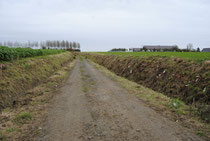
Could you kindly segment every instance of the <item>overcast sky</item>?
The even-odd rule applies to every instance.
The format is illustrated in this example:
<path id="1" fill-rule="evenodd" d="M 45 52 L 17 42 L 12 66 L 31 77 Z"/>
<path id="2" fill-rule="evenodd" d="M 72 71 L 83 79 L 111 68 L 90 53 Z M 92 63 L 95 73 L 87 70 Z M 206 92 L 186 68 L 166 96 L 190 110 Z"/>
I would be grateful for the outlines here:
<path id="1" fill-rule="evenodd" d="M 140 47 L 143 45 L 177 45 L 181 48 L 185 48 L 188 43 L 193 43 L 194 48 L 210 47 L 210 0 L 0 0 L 0 41 L 8 40 L 12 41 L 55 40 L 67 40 L 80 42 L 83 51 L 106 51 L 112 48 L 120 48 Z"/>

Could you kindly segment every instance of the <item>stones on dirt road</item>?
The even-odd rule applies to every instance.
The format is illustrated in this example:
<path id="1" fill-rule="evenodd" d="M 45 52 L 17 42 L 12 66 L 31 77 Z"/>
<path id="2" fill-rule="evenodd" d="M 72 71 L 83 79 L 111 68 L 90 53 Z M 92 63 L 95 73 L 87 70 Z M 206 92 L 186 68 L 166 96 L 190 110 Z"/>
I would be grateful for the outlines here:
<path id="1" fill-rule="evenodd" d="M 89 136 L 88 138 L 89 140 L 93 139 L 93 137 Z"/>
<path id="2" fill-rule="evenodd" d="M 136 132 L 140 132 L 140 129 L 136 129 Z"/>

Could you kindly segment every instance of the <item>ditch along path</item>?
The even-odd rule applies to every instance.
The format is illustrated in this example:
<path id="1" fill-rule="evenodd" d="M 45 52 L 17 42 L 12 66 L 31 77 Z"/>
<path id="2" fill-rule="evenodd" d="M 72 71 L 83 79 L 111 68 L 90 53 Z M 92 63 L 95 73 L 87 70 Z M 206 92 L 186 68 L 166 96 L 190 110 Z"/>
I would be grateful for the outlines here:
<path id="1" fill-rule="evenodd" d="M 118 84 L 99 71 L 91 64 L 86 60 L 80 60 L 78 59 L 76 64 L 70 75 L 69 79 L 63 88 L 61 88 L 61 93 L 57 95 L 53 98 L 51 108 L 49 109 L 49 113 L 41 134 L 34 140 L 43 141 L 84 141 L 88 140 L 95 141 L 169 141 L 200 141 L 204 140 L 195 135 L 185 128 L 176 123 L 169 120 L 170 119 L 165 118 L 150 108 L 143 102 L 128 92 Z"/>

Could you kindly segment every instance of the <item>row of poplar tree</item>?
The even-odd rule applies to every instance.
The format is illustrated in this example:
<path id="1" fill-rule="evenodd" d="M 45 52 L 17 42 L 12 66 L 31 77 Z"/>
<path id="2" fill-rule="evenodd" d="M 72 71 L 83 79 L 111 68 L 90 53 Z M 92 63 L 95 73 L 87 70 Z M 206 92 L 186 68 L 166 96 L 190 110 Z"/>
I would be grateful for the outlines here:
<path id="1" fill-rule="evenodd" d="M 46 41 L 39 41 L 41 42 L 36 41 L 20 42 L 15 41 L 15 42 L 12 41 L 8 41 L 0 42 L 0 46 L 15 47 L 31 48 L 35 48 L 52 49 L 80 49 L 80 43 L 68 41 L 63 40 L 61 41 L 57 40 L 51 41 L 52 40 L 48 40 Z"/>

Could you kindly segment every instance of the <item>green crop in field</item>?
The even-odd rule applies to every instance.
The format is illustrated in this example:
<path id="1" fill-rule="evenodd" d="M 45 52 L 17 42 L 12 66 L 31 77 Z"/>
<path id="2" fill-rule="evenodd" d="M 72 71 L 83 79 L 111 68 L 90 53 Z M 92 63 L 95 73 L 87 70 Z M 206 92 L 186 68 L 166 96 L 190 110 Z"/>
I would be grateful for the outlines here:
<path id="1" fill-rule="evenodd" d="M 97 53 L 108 55 L 115 55 L 132 56 L 147 56 L 145 57 L 153 56 L 170 57 L 182 58 L 192 60 L 201 61 L 210 60 L 210 52 L 99 52 Z"/>
<path id="2" fill-rule="evenodd" d="M 56 54 L 64 52 L 64 50 L 60 50 L 46 49 L 48 50 L 43 49 L 39 49 L 23 48 L 12 48 L 4 47 L 0 46 L 0 61 L 7 61 L 16 60 L 16 59 L 29 57 L 40 56 L 47 55 Z"/>

